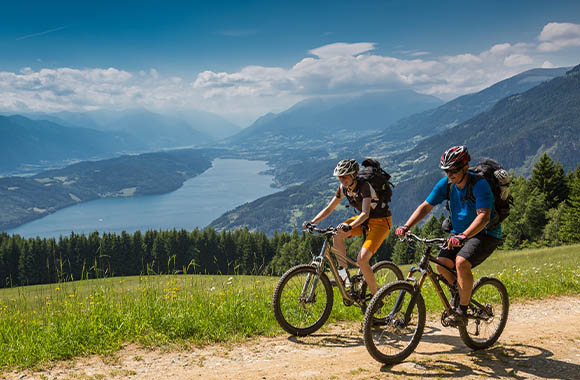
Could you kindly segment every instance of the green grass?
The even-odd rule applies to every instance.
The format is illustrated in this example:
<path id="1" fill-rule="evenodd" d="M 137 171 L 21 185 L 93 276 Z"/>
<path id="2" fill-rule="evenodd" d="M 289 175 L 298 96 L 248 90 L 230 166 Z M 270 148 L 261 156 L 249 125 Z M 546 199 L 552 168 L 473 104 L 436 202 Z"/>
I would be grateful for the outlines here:
<path id="1" fill-rule="evenodd" d="M 134 342 L 146 346 L 206 344 L 217 342 L 235 341 L 257 335 L 275 335 L 283 332 L 274 319 L 271 307 L 271 297 L 278 278 L 254 276 L 232 276 L 177 275 L 173 276 L 125 277 L 6 289 L 0 290 L 0 369 L 32 367 L 51 361 L 89 354 L 106 354 L 116 351 L 125 344 Z M 517 298 L 538 298 L 547 296 L 580 294 L 580 245 L 519 251 L 497 251 L 483 264 L 475 270 L 475 276 L 490 275 L 498 277 L 506 284 L 512 301 Z M 362 315 L 358 307 L 345 307 L 335 289 L 335 304 L 330 320 L 362 320 Z M 430 284 L 426 283 L 424 294 L 428 311 L 433 312 L 441 309 L 440 303 Z"/>

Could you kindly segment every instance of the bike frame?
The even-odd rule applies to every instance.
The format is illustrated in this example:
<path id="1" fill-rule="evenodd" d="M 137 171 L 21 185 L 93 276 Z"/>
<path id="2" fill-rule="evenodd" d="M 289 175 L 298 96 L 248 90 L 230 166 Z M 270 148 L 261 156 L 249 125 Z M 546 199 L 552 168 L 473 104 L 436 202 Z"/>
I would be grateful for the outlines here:
<path id="1" fill-rule="evenodd" d="M 317 276 L 313 285 L 312 289 L 315 289 L 318 278 L 324 271 L 325 265 L 327 263 L 329 264 L 330 270 L 335 279 L 336 284 L 342 297 L 346 300 L 354 303 L 356 300 L 349 296 L 338 273 L 338 269 L 333 260 L 333 254 L 335 258 L 340 257 L 345 259 L 349 265 L 358 268 L 358 264 L 335 248 L 333 246 L 331 242 L 332 236 L 325 236 L 325 239 L 319 255 L 313 258 L 312 265 L 317 268 Z M 307 278 L 305 285 L 305 289 L 311 279 Z"/>
<path id="2" fill-rule="evenodd" d="M 429 263 L 433 262 L 442 266 L 457 278 L 457 274 L 455 269 L 449 267 L 438 260 L 431 255 L 432 246 L 427 246 L 427 248 L 417 268 L 413 265 L 410 269 L 406 280 L 415 284 L 414 285 L 415 290 L 410 306 L 413 306 L 417 295 L 420 292 L 426 278 L 429 278 L 434 286 L 434 288 L 440 299 L 444 307 L 448 312 L 452 313 L 452 307 L 446 297 L 440 283 L 443 282 L 447 287 L 451 288 L 452 286 L 443 275 L 435 272 Z M 418 273 L 422 274 L 418 280 L 413 277 L 413 273 Z M 412 307 L 410 307 L 407 313 L 411 313 Z"/>
<path id="3" fill-rule="evenodd" d="M 427 247 L 419 263 L 418 267 L 412 266 L 409 271 L 406 281 L 413 283 L 414 290 L 409 304 L 405 313 L 405 322 L 410 321 L 410 315 L 415 305 L 416 299 L 420 292 L 426 278 L 430 279 L 434 286 L 434 288 L 440 299 L 445 309 L 449 314 L 453 313 L 452 307 L 446 297 L 440 283 L 443 282 L 450 290 L 452 286 L 442 274 L 435 273 L 430 264 L 432 262 L 442 266 L 457 278 L 457 273 L 455 269 L 449 267 L 431 255 L 432 245 L 426 244 Z M 404 292 L 401 291 L 390 315 L 393 315 L 401 309 L 404 299 Z M 480 309 L 484 309 L 483 305 L 471 298 L 470 303 Z M 418 280 L 413 277 L 413 273 L 418 273 L 422 274 Z M 470 318 L 479 319 L 486 319 L 479 316 L 469 316 Z M 425 239 L 422 240 L 415 236 L 421 242 L 426 243 Z"/>

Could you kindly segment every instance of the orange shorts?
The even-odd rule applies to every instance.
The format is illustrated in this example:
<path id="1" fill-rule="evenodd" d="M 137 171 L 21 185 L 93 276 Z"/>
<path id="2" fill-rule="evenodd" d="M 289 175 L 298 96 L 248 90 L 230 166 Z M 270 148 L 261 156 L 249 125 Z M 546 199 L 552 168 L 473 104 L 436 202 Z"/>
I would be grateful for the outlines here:
<path id="1" fill-rule="evenodd" d="M 362 247 L 367 249 L 374 253 L 376 253 L 382 243 L 388 235 L 392 226 L 392 216 L 381 218 L 373 218 L 369 219 L 367 225 L 368 227 L 366 240 L 363 243 Z M 351 237 L 362 235 L 363 231 L 361 226 L 358 226 L 351 229 L 352 234 Z M 354 216 L 345 221 L 344 223 L 351 223 L 359 216 Z"/>

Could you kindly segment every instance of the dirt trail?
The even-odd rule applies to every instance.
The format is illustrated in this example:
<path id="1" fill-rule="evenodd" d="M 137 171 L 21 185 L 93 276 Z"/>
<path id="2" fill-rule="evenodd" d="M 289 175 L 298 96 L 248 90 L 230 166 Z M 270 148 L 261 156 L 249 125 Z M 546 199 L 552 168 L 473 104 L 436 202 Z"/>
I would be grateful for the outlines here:
<path id="1" fill-rule="evenodd" d="M 321 332 L 305 338 L 290 337 L 286 335 L 272 338 L 259 338 L 240 344 L 211 346 L 184 352 L 167 352 L 142 350 L 136 347 L 126 347 L 113 358 L 93 357 L 58 363 L 55 367 L 37 372 L 14 372 L 0 375 L 0 379 L 177 379 L 341 379 L 518 379 L 580 379 L 580 297 L 563 297 L 512 304 L 507 326 L 497 345 L 487 350 L 473 352 L 464 345 L 455 329 L 443 327 L 434 320 L 428 321 L 423 338 L 416 351 L 403 363 L 392 366 L 384 366 L 373 360 L 367 352 L 361 336 L 360 323 L 335 324 Z"/>

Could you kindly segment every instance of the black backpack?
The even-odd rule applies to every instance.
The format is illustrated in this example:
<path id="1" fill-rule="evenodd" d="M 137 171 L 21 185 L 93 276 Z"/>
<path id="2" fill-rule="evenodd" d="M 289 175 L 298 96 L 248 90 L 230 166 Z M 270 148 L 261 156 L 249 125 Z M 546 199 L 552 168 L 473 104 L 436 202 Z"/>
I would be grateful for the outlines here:
<path id="1" fill-rule="evenodd" d="M 510 176 L 505 170 L 497 161 L 490 159 L 485 159 L 469 170 L 476 176 L 470 178 L 466 195 L 466 198 L 474 202 L 473 189 L 474 184 L 483 179 L 487 180 L 495 199 L 495 214 L 488 224 L 488 230 L 492 230 L 498 227 L 510 214 L 510 207 L 513 203 L 513 198 L 509 193 Z M 449 200 L 451 187 L 453 185 L 449 182 L 447 190 L 447 203 L 446 208 L 450 211 Z"/>
<path id="2" fill-rule="evenodd" d="M 366 159 L 362 162 L 362 166 L 357 175 L 357 180 L 367 182 L 372 186 L 376 193 L 378 198 L 378 203 L 377 207 L 381 209 L 385 208 L 391 200 L 392 194 L 392 189 L 394 186 L 390 181 L 391 176 L 381 168 L 380 163 L 374 159 Z"/>

